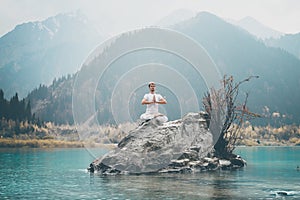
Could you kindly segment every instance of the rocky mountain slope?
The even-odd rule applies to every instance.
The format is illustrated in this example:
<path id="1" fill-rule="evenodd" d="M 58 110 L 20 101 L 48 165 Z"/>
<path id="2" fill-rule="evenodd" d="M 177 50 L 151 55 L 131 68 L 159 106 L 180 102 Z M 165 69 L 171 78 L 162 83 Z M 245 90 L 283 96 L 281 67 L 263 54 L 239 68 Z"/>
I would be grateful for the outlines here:
<path id="1" fill-rule="evenodd" d="M 0 38 L 0 84 L 8 98 L 17 92 L 20 97 L 25 97 L 29 92 L 40 84 L 44 84 L 48 85 L 56 78 L 69 74 L 75 73 L 80 67 L 84 60 L 97 44 L 103 40 L 103 36 L 85 16 L 78 12 L 73 13 L 61 14 L 42 21 L 30 22 L 19 25 L 13 30 Z"/>
<path id="2" fill-rule="evenodd" d="M 300 119 L 299 115 L 300 109 L 298 102 L 300 98 L 300 83 L 297 74 L 300 74 L 300 60 L 295 56 L 285 50 L 268 46 L 247 32 L 210 13 L 203 12 L 190 19 L 172 26 L 168 27 L 185 34 L 193 39 L 203 46 L 216 64 L 222 75 L 233 75 L 236 81 L 242 80 L 250 75 L 258 75 L 260 78 L 243 85 L 241 93 L 249 92 L 248 105 L 252 111 L 263 114 L 266 118 L 258 120 L 269 124 L 269 118 L 274 112 L 281 118 L 275 119 L 281 123 L 299 123 Z M 5 57 L 1 59 L 0 77 L 1 87 L 11 92 L 20 91 L 25 94 L 28 89 L 50 80 L 50 76 L 55 77 L 54 73 L 61 74 L 66 73 L 68 66 L 77 66 L 71 70 L 75 70 L 81 65 L 65 64 L 75 61 L 82 62 L 83 58 L 89 47 L 77 49 L 75 54 L 71 49 L 79 43 L 85 45 L 94 43 L 89 41 L 98 37 L 95 31 L 88 31 L 93 30 L 86 21 L 79 17 L 59 15 L 44 22 L 46 23 L 30 23 L 21 25 L 11 32 L 2 37 L 0 41 L 0 56 Z M 189 80 L 191 85 L 195 88 L 197 98 L 201 99 L 203 94 L 206 90 L 198 80 L 192 70 L 189 71 L 189 66 L 177 57 L 163 52 L 146 51 L 135 52 L 111 64 L 110 70 L 105 71 L 105 75 L 100 81 L 97 93 L 102 95 L 102 102 L 96 104 L 103 112 L 99 119 L 102 124 L 113 122 L 110 110 L 110 96 L 116 83 L 129 68 L 124 66 L 136 66 L 147 63 L 165 63 L 173 67 Z M 46 98 L 41 95 L 29 95 L 28 99 L 32 99 L 32 108 L 41 113 L 52 116 L 45 118 L 60 123 L 65 123 L 60 119 L 66 119 L 71 122 L 71 112 L 72 84 L 76 76 L 70 76 L 66 84 L 60 83 L 59 86 L 54 84 L 50 86 L 51 90 Z M 167 95 L 170 99 L 174 99 L 174 105 L 171 100 L 165 108 L 171 119 L 178 119 L 180 113 L 176 108 L 176 96 L 167 90 L 162 89 L 161 92 Z M 134 116 L 137 117 L 144 108 L 140 105 L 138 96 L 146 91 L 140 90 L 135 99 L 132 99 L 130 107 Z M 70 20 L 65 26 L 70 26 L 75 23 L 79 30 L 56 32 L 54 27 L 62 27 L 62 23 L 54 22 L 61 18 Z M 42 49 L 36 49 L 42 47 L 47 46 L 47 54 L 42 55 Z M 3 47 L 13 45 L 15 50 Z M 56 118 L 54 113 L 59 113 L 60 117 Z M 87 37 L 92 32 L 95 37 Z M 172 81 L 174 77 L 165 76 Z M 127 37 L 120 37 L 120 42 Z M 68 112 L 69 118 L 63 115 Z M 3 41 L 12 41 L 9 44 Z M 28 33 L 24 32 L 25 26 Z M 38 33 L 34 34 L 37 29 Z M 33 102 L 41 102 L 36 104 Z M 69 102 L 69 106 L 65 105 Z"/>

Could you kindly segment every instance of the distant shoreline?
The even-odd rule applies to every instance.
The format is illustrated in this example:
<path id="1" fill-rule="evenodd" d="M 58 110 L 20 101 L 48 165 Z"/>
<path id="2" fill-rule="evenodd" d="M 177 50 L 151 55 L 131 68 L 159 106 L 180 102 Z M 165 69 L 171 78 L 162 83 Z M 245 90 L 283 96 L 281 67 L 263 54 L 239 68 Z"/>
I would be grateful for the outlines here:
<path id="1" fill-rule="evenodd" d="M 94 148 L 98 147 L 111 149 L 115 148 L 116 144 L 106 144 L 94 143 L 79 141 L 69 141 L 50 139 L 28 139 L 24 140 L 20 139 L 4 138 L 0 138 L 0 148 L 86 148 L 84 147 Z"/>
<path id="2" fill-rule="evenodd" d="M 2 120 L 2 126 L 0 132 L 0 147 L 22 147 L 45 148 L 60 147 L 65 148 L 102 147 L 113 146 L 124 138 L 131 131 L 137 127 L 137 123 L 127 123 L 116 125 L 105 125 L 89 127 L 85 133 L 79 133 L 76 126 L 67 124 L 63 125 L 56 125 L 52 122 L 46 122 L 39 126 L 25 122 L 18 123 L 11 121 Z M 235 145 L 238 146 L 244 145 L 249 146 L 300 146 L 300 126 L 296 125 L 284 125 L 280 127 L 262 126 L 254 126 L 249 123 L 251 122 L 246 122 L 241 129 Z"/>
<path id="3" fill-rule="evenodd" d="M 114 143 L 105 144 L 80 141 L 70 141 L 51 139 L 26 139 L 24 140 L 20 139 L 4 138 L 0 138 L 0 148 L 87 148 L 85 147 L 92 148 L 105 148 L 112 149 L 114 148 L 118 145 Z M 238 147 L 258 147 L 263 146 L 268 147 L 268 146 L 272 147 L 281 146 L 286 146 L 291 147 L 296 146 L 300 146 L 300 145 L 292 143 L 283 142 L 265 141 L 260 141 L 260 144 L 259 144 L 253 140 L 246 139 L 246 140 L 240 142 L 237 146 Z"/>
<path id="4" fill-rule="evenodd" d="M 282 140 L 282 141 L 263 140 L 253 139 L 245 139 L 238 142 L 237 146 L 300 146 L 299 143 L 294 143 L 287 141 Z"/>

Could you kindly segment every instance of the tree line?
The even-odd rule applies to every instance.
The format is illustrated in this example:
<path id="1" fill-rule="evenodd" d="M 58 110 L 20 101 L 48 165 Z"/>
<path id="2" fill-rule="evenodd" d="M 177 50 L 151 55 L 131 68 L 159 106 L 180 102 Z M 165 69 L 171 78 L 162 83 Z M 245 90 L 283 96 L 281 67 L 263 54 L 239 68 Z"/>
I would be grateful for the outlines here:
<path id="1" fill-rule="evenodd" d="M 36 119 L 35 114 L 32 114 L 30 101 L 25 99 L 19 100 L 18 93 L 16 93 L 10 100 L 4 99 L 4 93 L 2 89 L 0 89 L 0 138 L 16 138 L 26 136 L 25 140 L 31 137 L 28 136 L 32 135 L 33 138 L 37 138 L 41 135 L 41 131 L 37 133 L 36 129 L 42 126 L 42 122 L 38 119 Z M 32 133 L 36 133 L 33 136 Z"/>
<path id="2" fill-rule="evenodd" d="M 30 121 L 34 120 L 34 115 L 32 115 L 30 101 L 26 102 L 25 99 L 19 100 L 18 94 L 16 93 L 10 100 L 6 100 L 4 97 L 4 93 L 2 89 L 0 89 L 0 117 L 1 119 L 4 118 L 8 120 L 21 121 L 26 121 L 24 120 Z"/>
<path id="3" fill-rule="evenodd" d="M 44 122 L 52 122 L 56 124 L 74 124 L 72 109 L 72 90 L 73 86 L 74 76 L 68 75 L 57 79 L 55 78 L 50 86 L 40 84 L 39 87 L 30 92 L 26 98 L 27 100 L 31 102 L 32 109 L 35 110 L 35 117 L 40 119 Z"/>

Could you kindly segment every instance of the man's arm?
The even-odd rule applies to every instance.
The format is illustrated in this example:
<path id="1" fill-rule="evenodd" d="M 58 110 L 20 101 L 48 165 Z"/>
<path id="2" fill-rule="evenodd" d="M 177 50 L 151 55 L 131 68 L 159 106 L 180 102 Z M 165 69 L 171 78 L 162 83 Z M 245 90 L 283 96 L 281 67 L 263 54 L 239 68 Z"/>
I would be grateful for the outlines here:
<path id="1" fill-rule="evenodd" d="M 145 98 L 143 98 L 141 103 L 142 105 L 149 104 L 157 103 L 160 104 L 167 104 L 167 102 L 160 94 L 159 99 L 159 101 L 156 101 L 156 97 L 154 96 L 153 95 L 153 100 L 151 101 L 147 101 L 147 99 Z"/>
<path id="2" fill-rule="evenodd" d="M 150 99 L 148 95 L 146 94 L 142 100 L 141 104 L 142 102 L 142 105 L 148 104 L 152 104 L 155 103 L 155 95 L 153 95 L 152 101 L 148 101 L 148 99 Z"/>
<path id="3" fill-rule="evenodd" d="M 141 104 L 143 105 L 148 104 L 150 104 L 155 103 L 153 101 L 149 102 L 151 101 L 147 101 L 147 99 L 143 98 Z"/>
<path id="4" fill-rule="evenodd" d="M 160 99 L 161 100 L 155 103 L 162 104 L 167 104 L 167 102 L 163 97 Z"/>
<path id="5" fill-rule="evenodd" d="M 161 95 L 157 96 L 159 97 L 159 101 L 156 101 L 156 103 L 161 104 L 167 104 L 167 102 Z"/>

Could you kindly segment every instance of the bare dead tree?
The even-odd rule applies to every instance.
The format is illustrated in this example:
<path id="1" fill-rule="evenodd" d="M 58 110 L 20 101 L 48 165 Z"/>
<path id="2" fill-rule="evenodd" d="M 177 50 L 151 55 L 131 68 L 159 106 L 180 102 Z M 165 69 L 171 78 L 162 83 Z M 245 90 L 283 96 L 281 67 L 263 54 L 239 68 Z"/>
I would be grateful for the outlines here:
<path id="1" fill-rule="evenodd" d="M 226 158 L 230 158 L 234 149 L 235 149 L 235 145 L 238 140 L 242 125 L 245 120 L 249 120 L 256 117 L 260 115 L 250 112 L 247 107 L 248 94 L 247 92 L 244 102 L 242 103 L 237 102 L 237 98 L 239 94 L 239 88 L 242 83 L 249 81 L 253 78 L 258 78 L 258 76 L 251 76 L 235 84 L 232 76 L 228 77 L 224 76 L 222 82 L 220 89 L 211 88 L 210 92 L 208 92 L 204 95 L 203 102 L 204 107 L 209 116 L 210 122 L 210 131 L 212 132 L 214 141 L 215 143 L 214 147 L 216 156 Z"/>

